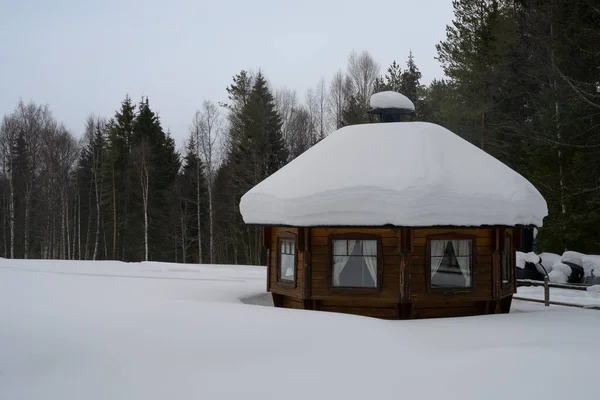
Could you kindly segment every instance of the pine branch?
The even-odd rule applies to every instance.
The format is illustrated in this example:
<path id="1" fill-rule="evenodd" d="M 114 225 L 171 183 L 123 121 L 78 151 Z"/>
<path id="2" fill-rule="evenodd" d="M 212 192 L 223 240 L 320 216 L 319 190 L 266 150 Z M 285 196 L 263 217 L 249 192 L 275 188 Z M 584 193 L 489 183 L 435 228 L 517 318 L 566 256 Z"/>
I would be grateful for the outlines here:
<path id="1" fill-rule="evenodd" d="M 595 108 L 596 108 L 600 109 L 600 104 L 597 104 L 590 100 L 586 97 L 586 93 L 583 92 L 572 83 L 568 77 L 567 77 L 563 74 L 556 67 L 556 71 L 560 78 L 567 83 L 568 86 L 577 94 L 579 98 L 587 104 Z"/>

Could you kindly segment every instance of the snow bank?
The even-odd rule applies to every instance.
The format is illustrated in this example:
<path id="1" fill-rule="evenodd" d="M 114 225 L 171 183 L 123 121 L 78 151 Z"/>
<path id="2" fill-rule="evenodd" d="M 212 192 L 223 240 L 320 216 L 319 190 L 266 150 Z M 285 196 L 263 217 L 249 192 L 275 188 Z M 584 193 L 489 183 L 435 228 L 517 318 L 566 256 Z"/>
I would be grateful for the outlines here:
<path id="1" fill-rule="evenodd" d="M 518 252 L 517 250 L 516 255 L 516 264 L 517 268 L 524 269 L 526 265 L 526 263 L 538 264 L 540 261 L 540 257 L 534 253 L 532 252 L 526 253 Z"/>
<path id="2" fill-rule="evenodd" d="M 402 109 L 406 109 L 414 111 L 415 107 L 413 103 L 409 98 L 402 94 L 397 92 L 391 91 L 384 91 L 377 93 L 373 94 L 370 99 L 370 104 L 371 108 L 376 109 L 386 109 L 391 108 Z"/>
<path id="3" fill-rule="evenodd" d="M 357 225 L 378 226 L 389 224 L 400 226 L 427 226 L 438 225 L 461 226 L 500 225 L 540 225 L 547 214 L 546 202 L 537 189 L 523 177 L 493 157 L 441 126 L 422 122 L 399 122 L 355 125 L 342 128 L 332 134 L 247 192 L 241 199 L 240 210 L 245 222 L 251 224 L 304 226 L 341 225 Z"/>

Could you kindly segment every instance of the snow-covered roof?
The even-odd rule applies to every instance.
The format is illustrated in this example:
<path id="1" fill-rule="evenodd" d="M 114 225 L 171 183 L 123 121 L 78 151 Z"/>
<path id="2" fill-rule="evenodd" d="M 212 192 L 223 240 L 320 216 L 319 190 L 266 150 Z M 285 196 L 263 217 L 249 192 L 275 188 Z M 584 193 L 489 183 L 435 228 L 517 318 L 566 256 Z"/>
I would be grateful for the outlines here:
<path id="1" fill-rule="evenodd" d="M 413 111 L 416 109 L 412 101 L 407 97 L 400 93 L 392 91 L 384 91 L 377 93 L 373 94 L 370 99 L 370 106 L 374 109 L 388 109 L 392 108 L 399 109 L 405 109 Z"/>
<path id="2" fill-rule="evenodd" d="M 547 214 L 546 202 L 536 188 L 523 177 L 499 161 L 445 128 L 435 124 L 420 122 L 399 122 L 355 125 L 342 128 L 333 133 L 247 192 L 241 199 L 240 210 L 245 222 L 251 224 L 306 226 L 379 226 L 389 224 L 397 226 L 423 226 L 540 225 Z"/>

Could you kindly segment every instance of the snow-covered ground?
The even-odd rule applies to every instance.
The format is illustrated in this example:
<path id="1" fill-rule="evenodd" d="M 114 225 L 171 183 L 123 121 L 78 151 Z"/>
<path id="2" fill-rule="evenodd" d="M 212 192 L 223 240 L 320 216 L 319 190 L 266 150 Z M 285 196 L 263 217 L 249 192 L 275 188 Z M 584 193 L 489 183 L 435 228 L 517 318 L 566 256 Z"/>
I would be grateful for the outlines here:
<path id="1" fill-rule="evenodd" d="M 596 285 L 597 286 L 589 287 L 587 291 L 575 290 L 556 288 L 550 288 L 550 301 L 587 306 L 600 306 L 600 286 Z M 517 296 L 530 299 L 544 300 L 544 288 L 540 286 L 537 287 L 519 287 L 518 290 Z M 600 318 L 600 311 L 597 317 Z"/>
<path id="2" fill-rule="evenodd" d="M 0 400 L 191 399 L 399 399 L 579 399 L 595 397 L 600 370 L 600 313 L 595 311 L 514 302 L 511 314 L 479 317 L 407 321 L 387 321 L 340 314 L 281 309 L 240 303 L 239 299 L 265 292 L 265 272 L 263 267 L 197 266 L 152 263 L 142 264 L 25 261 L 0 260 Z"/>

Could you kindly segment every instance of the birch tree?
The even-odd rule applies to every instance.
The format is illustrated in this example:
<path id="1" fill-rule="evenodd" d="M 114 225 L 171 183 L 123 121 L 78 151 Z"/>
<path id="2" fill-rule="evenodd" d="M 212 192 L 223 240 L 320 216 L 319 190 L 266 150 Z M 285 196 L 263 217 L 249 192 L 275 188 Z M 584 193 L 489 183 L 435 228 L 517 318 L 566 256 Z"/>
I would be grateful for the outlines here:
<path id="1" fill-rule="evenodd" d="M 204 164 L 207 183 L 209 208 L 209 255 L 211 264 L 215 262 L 214 255 L 214 201 L 213 190 L 216 171 L 220 163 L 220 141 L 222 134 L 222 118 L 216 105 L 209 101 L 204 101 L 200 118 L 200 129 L 196 132 L 200 135 L 196 138 L 197 153 Z"/>
<path id="2" fill-rule="evenodd" d="M 379 75 L 380 67 L 378 63 L 373 58 L 368 51 L 365 50 L 360 53 L 352 52 L 349 57 L 348 62 L 348 77 L 349 77 L 354 89 L 354 93 L 359 103 L 363 108 L 367 108 L 370 97 L 373 92 L 375 82 Z"/>
<path id="3" fill-rule="evenodd" d="M 141 190 L 144 226 L 144 261 L 149 261 L 149 218 L 148 211 L 150 184 L 150 171 L 151 147 L 146 138 L 142 138 L 139 143 L 137 143 L 133 149 L 133 162 L 136 169 Z"/>
<path id="4" fill-rule="evenodd" d="M 352 84 L 349 78 L 345 75 L 341 69 L 337 71 L 332 80 L 329 87 L 329 97 L 328 102 L 333 126 L 337 129 L 342 128 L 344 116 L 344 111 L 349 101 L 352 90 Z"/>
<path id="5" fill-rule="evenodd" d="M 17 131 L 17 123 L 14 116 L 5 116 L 0 127 L 0 149 L 2 160 L 2 169 L 8 184 L 8 213 L 10 237 L 9 244 L 10 251 L 8 252 L 11 259 L 15 257 L 15 208 L 14 185 L 14 167 L 13 150 L 16 145 Z"/>

